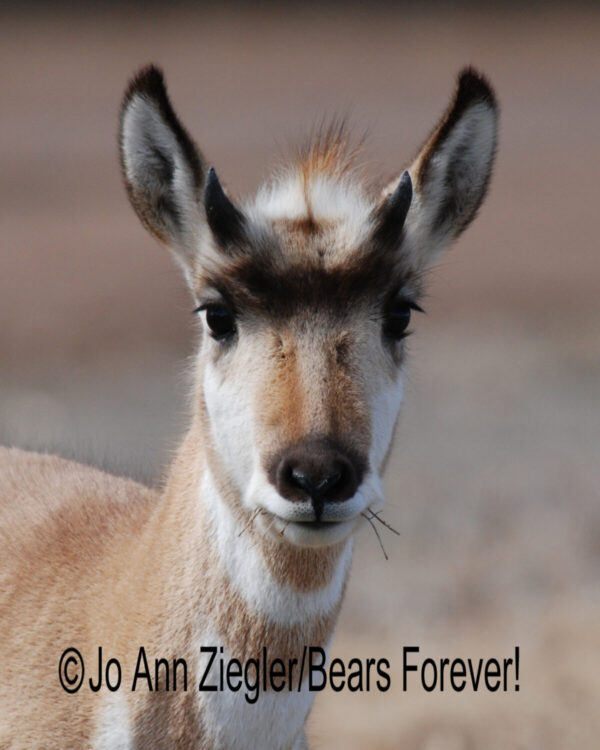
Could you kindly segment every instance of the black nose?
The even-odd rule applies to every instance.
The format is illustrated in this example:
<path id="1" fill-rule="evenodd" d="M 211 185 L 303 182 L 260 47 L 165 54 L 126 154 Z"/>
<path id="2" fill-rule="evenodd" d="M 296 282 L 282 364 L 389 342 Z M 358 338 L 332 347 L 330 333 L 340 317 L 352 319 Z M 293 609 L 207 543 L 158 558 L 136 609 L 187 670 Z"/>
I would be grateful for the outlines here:
<path id="1" fill-rule="evenodd" d="M 311 501 L 318 521 L 325 502 L 342 502 L 354 496 L 362 478 L 363 463 L 353 452 L 325 438 L 308 438 L 289 448 L 277 459 L 274 474 L 275 484 L 279 493 L 287 499 L 294 501 Z"/>

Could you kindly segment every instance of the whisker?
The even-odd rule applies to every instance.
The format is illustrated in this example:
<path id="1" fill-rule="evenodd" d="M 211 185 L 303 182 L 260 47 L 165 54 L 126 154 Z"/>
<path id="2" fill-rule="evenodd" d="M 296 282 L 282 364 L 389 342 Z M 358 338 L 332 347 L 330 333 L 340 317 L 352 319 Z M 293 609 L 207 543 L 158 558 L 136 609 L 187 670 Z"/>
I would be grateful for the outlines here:
<path id="1" fill-rule="evenodd" d="M 383 545 L 380 535 L 376 527 L 371 518 L 363 512 L 360 514 L 367 519 L 373 529 L 375 534 L 377 538 L 385 559 L 389 560 L 388 556 Z"/>
<path id="2" fill-rule="evenodd" d="M 387 522 L 380 517 L 381 511 L 375 512 L 369 509 L 372 515 L 371 518 L 373 518 L 380 522 L 384 526 L 398 536 L 402 535 Z"/>
<path id="3" fill-rule="evenodd" d="M 255 519 L 259 513 L 263 512 L 263 508 L 257 507 L 253 512 L 250 517 L 247 523 L 246 524 L 239 533 L 238 536 L 239 537 L 248 529 Z"/>
<path id="4" fill-rule="evenodd" d="M 277 518 L 272 514 L 269 522 L 265 530 L 267 532 L 269 532 L 272 528 L 275 522 L 275 518 Z"/>

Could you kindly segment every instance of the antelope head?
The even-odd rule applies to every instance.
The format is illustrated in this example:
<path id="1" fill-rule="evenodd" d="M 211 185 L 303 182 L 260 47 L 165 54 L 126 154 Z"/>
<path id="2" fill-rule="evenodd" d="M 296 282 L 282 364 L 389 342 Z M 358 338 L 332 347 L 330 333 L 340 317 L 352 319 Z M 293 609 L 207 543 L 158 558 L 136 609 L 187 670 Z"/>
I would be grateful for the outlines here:
<path id="1" fill-rule="evenodd" d="M 449 108 L 412 164 L 381 192 L 369 191 L 354 175 L 345 126 L 336 123 L 316 136 L 295 162 L 243 204 L 228 198 L 214 169 L 197 148 L 172 109 L 160 70 L 150 67 L 142 70 L 129 86 L 122 106 L 120 139 L 122 172 L 132 205 L 146 228 L 170 248 L 190 286 L 201 321 L 196 403 L 203 431 L 201 443 L 209 471 L 238 516 L 259 513 L 261 533 L 276 535 L 282 543 L 307 547 L 332 545 L 350 536 L 364 512 L 377 510 L 383 502 L 381 478 L 402 399 L 402 365 L 411 316 L 419 307 L 425 270 L 471 222 L 485 194 L 495 154 L 498 111 L 493 92 L 483 77 L 471 69 L 463 70 Z"/>

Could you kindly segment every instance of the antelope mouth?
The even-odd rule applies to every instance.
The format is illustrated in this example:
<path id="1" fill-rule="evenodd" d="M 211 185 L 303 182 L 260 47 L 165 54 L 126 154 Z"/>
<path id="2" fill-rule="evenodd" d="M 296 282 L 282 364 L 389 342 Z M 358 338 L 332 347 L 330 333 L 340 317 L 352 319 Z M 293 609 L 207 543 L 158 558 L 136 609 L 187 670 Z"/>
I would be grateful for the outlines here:
<path id="1" fill-rule="evenodd" d="M 342 523 L 339 521 L 329 521 L 316 520 L 310 521 L 302 522 L 306 528 L 309 528 L 313 530 L 318 530 L 326 528 L 330 528 L 330 524 Z"/>
<path id="2" fill-rule="evenodd" d="M 363 515 L 366 509 L 382 504 L 383 496 L 380 479 L 376 473 L 370 471 L 355 493 L 349 498 L 343 501 L 305 499 L 292 501 L 280 495 L 271 483 L 265 484 L 255 480 L 248 489 L 244 504 L 256 513 L 254 523 L 265 534 L 287 543 L 302 547 L 323 547 L 336 544 L 343 541 L 355 532 L 361 524 Z"/>
<path id="3" fill-rule="evenodd" d="M 285 518 L 269 511 L 264 510 L 260 517 L 261 523 L 266 531 L 277 538 L 301 547 L 321 547 L 333 545 L 347 538 L 355 528 L 358 518 L 355 516 L 343 519 L 315 519 L 317 518 L 293 519 Z"/>

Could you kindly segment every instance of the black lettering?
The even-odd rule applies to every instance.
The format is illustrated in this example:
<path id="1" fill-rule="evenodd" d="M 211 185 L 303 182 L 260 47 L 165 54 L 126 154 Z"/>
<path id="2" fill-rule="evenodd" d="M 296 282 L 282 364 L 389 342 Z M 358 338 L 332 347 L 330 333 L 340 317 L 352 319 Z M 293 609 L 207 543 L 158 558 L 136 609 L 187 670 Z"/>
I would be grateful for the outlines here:
<path id="1" fill-rule="evenodd" d="M 472 684 L 474 691 L 477 691 L 481 675 L 483 660 L 479 659 L 477 672 L 476 673 L 476 677 L 473 671 L 473 664 L 470 658 L 467 661 Z"/>
<path id="2" fill-rule="evenodd" d="M 244 681 L 246 689 L 245 698 L 249 704 L 254 704 L 258 699 L 260 691 L 260 663 L 258 659 L 248 659 L 245 664 L 244 673 Z M 254 668 L 255 676 L 254 682 L 249 679 L 249 672 L 252 667 Z"/>
<path id="3" fill-rule="evenodd" d="M 106 672 L 105 676 L 106 680 L 106 684 L 108 688 L 112 693 L 118 690 L 121 684 L 122 678 L 122 672 L 121 667 L 119 661 L 115 658 L 111 658 L 107 663 L 106 668 Z M 112 666 L 116 666 L 117 672 L 117 678 L 116 682 L 111 682 L 110 677 L 110 671 Z"/>
<path id="4" fill-rule="evenodd" d="M 445 668 L 450 664 L 450 660 L 447 658 L 442 658 L 440 665 L 440 691 L 444 691 L 444 676 Z"/>
<path id="5" fill-rule="evenodd" d="M 381 692 L 386 692 L 390 688 L 391 684 L 391 680 L 389 672 L 390 668 L 390 663 L 387 659 L 383 658 L 377 661 L 377 672 L 379 676 L 383 681 L 383 685 L 378 678 L 376 685 Z M 385 665 L 387 671 L 382 669 L 382 665 Z"/>
<path id="6" fill-rule="evenodd" d="M 278 658 L 274 658 L 270 665 L 269 676 L 269 681 L 271 689 L 276 692 L 279 692 L 285 688 L 285 666 L 283 661 Z M 290 660 L 294 662 L 298 660 Z M 279 682 L 275 681 L 277 680 L 282 680 Z"/>
<path id="7" fill-rule="evenodd" d="M 408 665 L 407 660 L 407 653 L 419 653 L 420 649 L 419 647 L 406 647 L 406 645 L 403 649 L 403 691 L 407 691 L 407 672 L 412 671 L 418 671 L 417 666 L 415 665 Z"/>
<path id="8" fill-rule="evenodd" d="M 361 662 L 359 658 L 354 658 L 349 661 L 348 665 L 349 675 L 348 673 L 347 686 L 351 692 L 363 692 L 363 671 Z"/>
<path id="9" fill-rule="evenodd" d="M 147 684 L 148 691 L 152 692 L 153 688 L 148 664 L 144 647 L 143 646 L 139 649 L 131 691 L 135 693 L 138 679 L 145 679 Z"/>
<path id="10" fill-rule="evenodd" d="M 435 663 L 433 659 L 428 658 L 424 660 L 421 670 L 421 682 L 423 687 L 427 692 L 431 692 L 435 689 L 437 682 L 437 668 Z M 428 665 L 431 665 L 433 672 L 433 682 L 427 685 L 426 678 L 426 669 Z"/>
<path id="11" fill-rule="evenodd" d="M 464 661 L 459 658 L 454 660 L 453 660 L 450 673 L 450 678 L 453 689 L 458 692 L 462 691 L 466 685 L 466 667 Z M 457 683 L 457 679 L 461 679 L 461 682 Z"/>
<path id="12" fill-rule="evenodd" d="M 226 676 L 227 686 L 231 691 L 236 692 L 239 690 L 242 684 L 242 668 L 241 663 L 237 658 L 232 658 L 227 665 Z M 237 683 L 232 684 L 231 680 L 236 678 L 238 679 Z"/>
<path id="13" fill-rule="evenodd" d="M 98 650 L 98 673 L 97 671 L 98 678 L 97 682 L 94 686 L 91 676 L 88 681 L 90 689 L 94 692 L 99 691 L 102 685 L 102 647 L 100 646 Z"/>
<path id="14" fill-rule="evenodd" d="M 155 673 L 154 686 L 156 691 L 163 689 L 168 692 L 170 687 L 170 670 L 168 661 L 164 658 L 155 659 Z M 165 673 L 165 678 L 164 685 L 161 685 L 161 680 L 160 669 L 161 665 L 164 669 Z"/>
<path id="15" fill-rule="evenodd" d="M 200 681 L 198 691 L 217 691 L 217 685 L 205 685 L 206 680 L 209 672 L 216 657 L 217 651 L 217 647 L 206 647 L 202 646 L 200 649 L 200 653 L 210 653 L 211 657 L 202 676 Z"/>
<path id="16" fill-rule="evenodd" d="M 495 658 L 487 660 L 485 672 L 485 680 L 487 688 L 492 692 L 494 692 L 498 690 L 500 686 L 500 664 Z"/>
<path id="17" fill-rule="evenodd" d="M 320 691 L 325 688 L 327 681 L 327 675 L 324 667 L 326 659 L 325 650 L 321 647 L 309 647 L 309 691 Z M 320 684 L 316 684 L 313 680 L 313 675 L 314 671 L 322 676 L 322 681 Z M 313 654 L 320 656 L 320 663 L 313 663 Z"/>
<path id="18" fill-rule="evenodd" d="M 336 692 L 339 692 L 344 689 L 345 683 L 345 667 L 343 662 L 340 658 L 336 658 L 331 661 L 329 672 L 329 680 L 331 688 Z M 334 682 L 339 679 L 339 683 Z"/>
<path id="19" fill-rule="evenodd" d="M 288 689 L 291 693 L 294 683 L 293 675 L 295 666 L 298 666 L 299 662 L 297 658 L 291 658 L 288 664 L 289 668 L 288 685 Z"/>
<path id="20" fill-rule="evenodd" d="M 182 666 L 183 668 L 183 691 L 187 692 L 188 687 L 187 678 L 187 661 L 183 658 L 173 658 L 173 691 L 177 691 L 177 672 L 179 667 Z"/>

